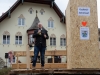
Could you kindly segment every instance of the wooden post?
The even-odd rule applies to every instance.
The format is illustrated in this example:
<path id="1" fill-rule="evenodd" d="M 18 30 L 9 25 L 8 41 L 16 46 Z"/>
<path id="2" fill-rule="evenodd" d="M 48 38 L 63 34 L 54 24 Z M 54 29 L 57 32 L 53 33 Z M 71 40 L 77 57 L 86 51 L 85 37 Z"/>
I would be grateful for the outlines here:
<path id="1" fill-rule="evenodd" d="M 66 10 L 66 24 L 67 36 L 66 40 L 67 38 L 67 67 L 68 69 L 77 68 L 100 68 L 100 63 L 99 59 L 100 61 L 99 48 L 98 29 L 98 25 L 97 8 L 97 0 L 69 0 L 68 6 Z"/>
<path id="2" fill-rule="evenodd" d="M 26 48 L 26 55 L 27 53 L 26 57 L 27 67 L 27 69 L 30 69 L 30 54 L 29 45 L 27 45 Z"/>
<path id="3" fill-rule="evenodd" d="M 54 63 L 54 56 L 52 56 L 52 63 Z"/>
<path id="4" fill-rule="evenodd" d="M 19 64 L 18 62 L 19 58 L 18 60 L 19 54 L 17 54 L 17 69 L 19 69 Z"/>
<path id="5" fill-rule="evenodd" d="M 53 54 L 52 59 L 53 60 L 52 63 L 54 63 L 54 60 L 56 59 L 54 59 L 56 48 L 53 52 L 54 56 Z"/>

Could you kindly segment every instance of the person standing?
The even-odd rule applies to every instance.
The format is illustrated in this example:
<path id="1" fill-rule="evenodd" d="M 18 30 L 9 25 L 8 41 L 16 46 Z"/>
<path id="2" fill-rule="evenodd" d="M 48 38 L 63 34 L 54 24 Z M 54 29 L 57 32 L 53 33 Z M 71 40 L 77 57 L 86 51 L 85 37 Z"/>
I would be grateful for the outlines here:
<path id="1" fill-rule="evenodd" d="M 46 44 L 46 39 L 50 38 L 49 37 L 47 31 L 48 30 L 43 29 L 42 24 L 40 23 L 38 23 L 38 29 L 35 30 L 33 36 L 34 39 L 35 37 L 34 50 L 34 54 L 33 63 L 32 67 L 33 65 L 32 69 L 35 69 L 38 55 L 40 51 L 41 63 L 41 68 L 44 69 L 45 60 L 45 56 Z"/>

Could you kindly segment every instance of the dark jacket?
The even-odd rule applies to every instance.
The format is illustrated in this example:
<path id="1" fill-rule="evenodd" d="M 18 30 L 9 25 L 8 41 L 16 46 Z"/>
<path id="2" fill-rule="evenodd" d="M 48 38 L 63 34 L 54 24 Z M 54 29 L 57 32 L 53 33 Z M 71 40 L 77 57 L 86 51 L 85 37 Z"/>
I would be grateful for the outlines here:
<path id="1" fill-rule="evenodd" d="M 34 41 L 35 46 L 40 46 L 41 45 L 45 47 L 46 47 L 46 39 L 50 38 L 49 37 L 47 31 L 48 30 L 43 30 L 45 29 L 41 30 L 41 35 L 38 34 L 38 29 L 34 31 L 33 38 L 35 38 L 35 43 Z M 45 39 L 44 35 L 45 33 L 47 37 Z"/>

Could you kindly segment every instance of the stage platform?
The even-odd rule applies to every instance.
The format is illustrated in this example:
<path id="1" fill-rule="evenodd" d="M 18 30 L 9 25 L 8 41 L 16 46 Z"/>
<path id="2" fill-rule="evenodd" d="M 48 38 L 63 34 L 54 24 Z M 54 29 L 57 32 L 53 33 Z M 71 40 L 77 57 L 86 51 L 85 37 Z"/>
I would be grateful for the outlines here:
<path id="1" fill-rule="evenodd" d="M 38 68 L 34 70 L 30 69 L 15 69 L 10 71 L 12 72 L 8 75 L 13 75 L 26 74 L 32 75 L 35 74 L 46 74 L 50 75 L 51 73 L 51 75 L 56 74 L 100 74 L 100 69 L 47 69 L 47 68 L 44 70 L 40 69 L 42 68 Z"/>

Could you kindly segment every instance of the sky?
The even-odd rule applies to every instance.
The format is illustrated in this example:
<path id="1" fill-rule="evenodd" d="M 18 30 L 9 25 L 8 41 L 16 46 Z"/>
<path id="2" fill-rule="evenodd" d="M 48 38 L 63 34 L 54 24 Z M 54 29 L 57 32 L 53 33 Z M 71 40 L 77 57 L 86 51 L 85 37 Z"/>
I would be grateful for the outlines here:
<path id="1" fill-rule="evenodd" d="M 1 14 L 5 12 L 18 0 L 0 0 L 0 15 L 3 15 Z M 56 3 L 63 13 L 65 14 L 65 9 L 66 11 L 67 5 L 69 0 L 55 0 Z M 100 0 L 97 0 L 98 13 L 100 13 L 100 3 L 99 5 L 100 1 Z M 100 29 L 100 21 L 99 23 L 100 19 L 100 14 L 98 14 L 98 26 Z"/>

